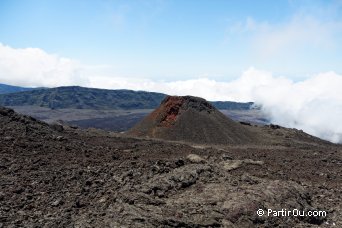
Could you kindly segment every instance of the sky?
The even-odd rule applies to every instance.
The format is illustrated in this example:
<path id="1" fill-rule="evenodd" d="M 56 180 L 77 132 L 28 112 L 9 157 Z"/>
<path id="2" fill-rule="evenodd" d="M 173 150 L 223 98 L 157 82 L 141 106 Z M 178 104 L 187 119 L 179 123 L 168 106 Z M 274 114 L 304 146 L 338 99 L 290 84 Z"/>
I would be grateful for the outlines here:
<path id="1" fill-rule="evenodd" d="M 339 59 L 342 48 L 342 1 L 290 0 L 262 0 L 256 1 L 248 0 L 186 0 L 97 0 L 1 0 L 0 5 L 0 43 L 15 49 L 30 48 L 39 48 L 49 54 L 71 59 L 88 66 L 107 68 L 102 70 L 116 76 L 144 78 L 169 81 L 206 77 L 222 81 L 228 81 L 237 77 L 250 66 L 287 76 L 295 80 L 300 80 L 318 72 L 333 71 L 342 72 L 342 66 Z"/>
<path id="2" fill-rule="evenodd" d="M 342 66 L 342 0 L 336 0 L 192 0 L 35 0 L 0 0 L 0 83 L 31 87 L 49 87 L 75 85 L 112 89 L 128 89 L 154 91 L 175 95 L 195 95 L 211 100 L 253 101 L 262 106 L 263 110 L 273 122 L 284 126 L 302 129 L 311 134 L 336 142 L 342 142 L 342 128 L 336 123 L 341 121 L 342 111 Z"/>

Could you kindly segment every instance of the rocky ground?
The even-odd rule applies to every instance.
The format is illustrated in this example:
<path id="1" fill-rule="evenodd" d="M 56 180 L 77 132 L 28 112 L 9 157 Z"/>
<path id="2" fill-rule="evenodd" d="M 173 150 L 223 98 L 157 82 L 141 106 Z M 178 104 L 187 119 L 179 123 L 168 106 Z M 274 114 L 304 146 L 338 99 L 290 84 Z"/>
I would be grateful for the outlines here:
<path id="1" fill-rule="evenodd" d="M 246 126 L 265 140 L 261 143 L 236 146 L 193 145 L 185 143 L 127 137 L 117 134 L 95 130 L 80 130 L 57 125 L 51 126 L 28 117 L 21 116 L 7 109 L 0 108 L 0 227 L 311 227 L 342 227 L 342 147 L 322 141 L 297 130 L 281 128 L 277 126 Z M 325 210 L 328 216 L 308 217 L 275 217 L 259 216 L 255 213 L 258 209 L 289 210 L 296 209 L 305 211 L 316 210 Z"/>

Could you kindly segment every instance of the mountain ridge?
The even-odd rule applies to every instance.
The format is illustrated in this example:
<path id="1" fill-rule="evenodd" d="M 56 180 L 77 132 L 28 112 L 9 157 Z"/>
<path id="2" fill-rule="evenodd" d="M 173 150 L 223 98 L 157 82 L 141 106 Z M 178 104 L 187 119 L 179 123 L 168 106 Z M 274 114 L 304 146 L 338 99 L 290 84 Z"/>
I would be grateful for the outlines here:
<path id="1" fill-rule="evenodd" d="M 63 87 L 49 88 L 39 89 L 35 89 L 27 91 L 5 94 L 0 94 L 0 106 L 21 106 L 30 105 L 50 108 L 53 109 L 71 108 L 84 109 L 121 109 L 125 110 L 136 109 L 153 109 L 159 106 L 160 102 L 168 95 L 162 93 L 142 91 L 137 91 L 122 89 L 118 90 L 114 90 L 82 87 L 78 86 L 67 86 Z M 216 101 L 211 102 L 217 109 L 237 110 L 248 110 L 252 108 L 253 102 L 242 103 L 229 101 Z"/>
<path id="2" fill-rule="evenodd" d="M 34 89 L 36 88 L 31 88 L 16 86 L 4 84 L 0 83 L 0 94 L 6 94 L 20 92 L 29 91 Z"/>

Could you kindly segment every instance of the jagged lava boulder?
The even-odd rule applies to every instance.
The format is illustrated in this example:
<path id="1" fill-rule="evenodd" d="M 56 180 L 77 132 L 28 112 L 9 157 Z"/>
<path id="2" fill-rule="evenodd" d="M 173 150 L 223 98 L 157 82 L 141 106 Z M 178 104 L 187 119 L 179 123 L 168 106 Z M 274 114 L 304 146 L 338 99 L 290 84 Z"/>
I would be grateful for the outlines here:
<path id="1" fill-rule="evenodd" d="M 184 141 L 202 144 L 243 144 L 256 142 L 257 140 L 254 134 L 249 131 L 247 127 L 235 122 L 227 117 L 219 111 L 212 105 L 204 99 L 191 96 L 168 96 L 162 101 L 160 106 L 135 126 L 126 133 L 127 134 L 132 136 L 158 138 L 175 141 Z"/>

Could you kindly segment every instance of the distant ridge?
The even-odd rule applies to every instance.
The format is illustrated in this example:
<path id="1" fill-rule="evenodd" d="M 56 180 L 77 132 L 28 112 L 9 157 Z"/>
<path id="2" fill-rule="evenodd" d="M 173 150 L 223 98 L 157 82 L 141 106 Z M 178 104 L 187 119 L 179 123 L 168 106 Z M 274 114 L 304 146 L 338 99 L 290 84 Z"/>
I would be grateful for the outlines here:
<path id="1" fill-rule="evenodd" d="M 3 84 L 0 83 L 0 94 L 4 94 L 20 92 L 25 91 L 33 90 L 35 88 L 28 88 L 16 86 L 9 85 Z"/>
<path id="2" fill-rule="evenodd" d="M 89 88 L 74 86 L 67 86 L 69 87 L 46 88 L 7 94 L 0 94 L 0 106 L 36 106 L 45 107 L 53 109 L 61 109 L 65 108 L 82 109 L 104 110 L 117 109 L 127 110 L 138 109 L 154 109 L 159 106 L 160 102 L 168 95 L 162 93 L 126 90 L 112 90 Z M 210 102 L 219 109 L 223 109 L 246 110 L 250 109 L 253 104 L 252 102 L 244 103 L 225 101 L 221 101 L 217 102 Z"/>
<path id="3" fill-rule="evenodd" d="M 110 90 L 80 87 L 76 86 L 71 86 L 67 87 L 61 87 L 29 91 L 16 93 L 0 95 L 0 105 L 5 106 L 22 106 L 29 105 L 45 107 L 56 109 L 68 108 L 85 109 L 150 109 L 156 106 L 165 96 L 165 94 L 139 91 L 123 90 Z"/>
<path id="4" fill-rule="evenodd" d="M 158 138 L 175 141 L 185 141 L 202 144 L 245 144 L 257 141 L 256 136 L 248 130 L 249 129 L 235 122 L 227 117 L 215 108 L 212 104 L 201 98 L 189 96 L 167 96 L 161 103 L 161 105 L 134 127 L 127 132 L 128 135 L 142 137 Z"/>

